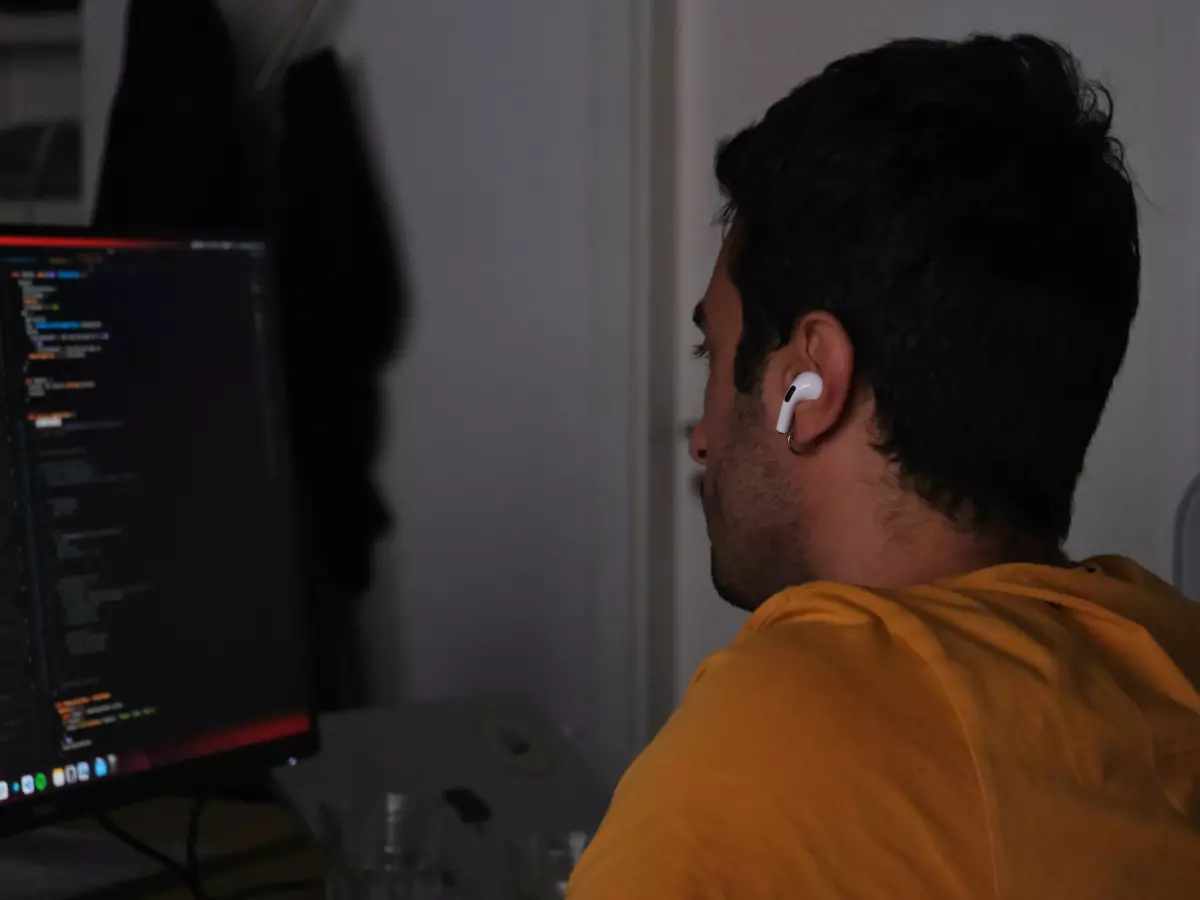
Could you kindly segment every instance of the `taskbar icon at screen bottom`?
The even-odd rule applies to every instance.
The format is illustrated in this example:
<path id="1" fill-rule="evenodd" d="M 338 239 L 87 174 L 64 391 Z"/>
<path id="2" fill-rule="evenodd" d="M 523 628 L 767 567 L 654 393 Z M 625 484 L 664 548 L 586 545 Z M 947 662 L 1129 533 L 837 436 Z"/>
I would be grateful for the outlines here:
<path id="1" fill-rule="evenodd" d="M 65 762 L 46 771 L 27 773 L 11 779 L 0 779 L 0 802 L 41 794 L 51 790 L 64 789 L 116 776 L 140 773 L 165 766 L 228 752 L 306 733 L 312 729 L 312 719 L 306 712 L 275 717 L 204 734 L 162 746 L 151 751 L 128 751 L 119 755 L 114 753 L 99 755 L 89 759 Z"/>

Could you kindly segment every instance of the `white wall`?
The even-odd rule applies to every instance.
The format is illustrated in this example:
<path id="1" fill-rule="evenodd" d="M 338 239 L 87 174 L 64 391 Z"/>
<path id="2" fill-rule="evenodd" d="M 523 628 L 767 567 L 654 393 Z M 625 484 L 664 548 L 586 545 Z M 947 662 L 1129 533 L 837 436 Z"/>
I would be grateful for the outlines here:
<path id="1" fill-rule="evenodd" d="M 541 683 L 566 709 L 579 688 L 551 665 L 560 652 L 576 653 L 582 637 L 579 600 L 585 593 L 581 494 L 588 474 L 577 469 L 589 425 L 574 396 L 585 378 L 585 186 L 578 174 L 586 137 L 581 4 L 546 2 L 515 17 L 506 4 L 361 4 L 338 45 L 361 73 L 369 117 L 410 267 L 414 304 L 409 343 L 388 378 L 387 440 L 379 468 L 381 484 L 397 516 L 397 533 L 379 547 L 375 614 L 389 627 L 372 630 L 383 697 L 444 695 L 492 686 L 517 687 Z"/>
<path id="2" fill-rule="evenodd" d="M 386 376 L 386 436 L 378 467 L 379 483 L 398 526 L 379 546 L 365 626 L 376 698 L 384 702 L 500 690 L 531 691 L 561 721 L 579 726 L 620 760 L 638 743 L 630 533 L 632 367 L 630 284 L 634 276 L 629 222 L 632 181 L 630 24 L 634 5 L 603 0 L 441 0 L 435 4 L 361 0 L 322 22 L 305 46 L 334 42 L 355 74 L 381 181 L 411 282 L 411 314 L 404 350 Z M 247 73 L 258 67 L 292 2 L 224 3 Z M 116 50 L 110 30 L 123 2 L 92 0 L 89 26 L 104 46 L 90 48 L 91 69 L 107 79 Z M 88 103 L 93 128 L 113 89 L 106 83 Z"/>
<path id="3" fill-rule="evenodd" d="M 788 0 L 689 0 L 678 4 L 677 265 L 677 321 L 687 323 L 693 302 L 703 293 L 720 237 L 710 223 L 720 203 L 711 174 L 714 143 L 755 119 L 790 88 L 837 57 L 900 36 L 962 37 L 973 31 L 1035 31 L 1065 42 L 1080 56 L 1087 71 L 1110 82 L 1116 99 L 1115 130 L 1125 141 L 1142 193 L 1144 280 L 1142 306 L 1124 370 L 1090 454 L 1068 546 L 1072 553 L 1123 552 L 1169 578 L 1172 516 L 1186 484 L 1200 467 L 1197 412 L 1197 269 L 1188 256 L 1197 236 L 1196 118 L 1197 114 L 1197 16 L 1186 0 L 1134 3 L 1123 0 L 1012 0 L 1004 5 L 976 0 L 827 0 L 801 4 Z M 700 510 L 687 493 L 686 478 L 692 469 L 682 439 L 677 449 L 675 610 L 676 686 L 680 690 L 703 657 L 726 642 L 744 617 L 724 607 L 709 584 L 708 551 Z M 678 425 L 699 413 L 702 385 L 700 366 L 687 360 L 691 335 L 681 326 L 676 344 Z"/>
<path id="4" fill-rule="evenodd" d="M 606 412 L 594 404 L 601 377 L 620 387 L 619 345 L 596 346 L 592 272 L 621 262 L 590 245 L 596 166 L 592 143 L 612 140 L 591 121 L 593 5 L 585 0 L 525 0 L 500 4 L 463 0 L 433 4 L 360 3 L 338 42 L 350 63 L 360 66 L 367 107 L 411 267 L 415 309 L 411 340 L 389 377 L 388 437 L 379 471 L 399 527 L 378 553 L 377 621 L 396 625 L 375 633 L 384 695 L 426 697 L 504 687 L 531 689 L 560 717 L 596 729 L 586 709 L 620 686 L 591 684 L 596 622 L 626 599 L 597 592 L 597 578 L 609 585 L 607 567 L 624 565 L 625 537 L 608 529 L 609 540 L 596 543 L 599 520 L 625 453 L 621 402 Z M 620 309 L 628 298 L 617 295 L 601 300 Z"/>

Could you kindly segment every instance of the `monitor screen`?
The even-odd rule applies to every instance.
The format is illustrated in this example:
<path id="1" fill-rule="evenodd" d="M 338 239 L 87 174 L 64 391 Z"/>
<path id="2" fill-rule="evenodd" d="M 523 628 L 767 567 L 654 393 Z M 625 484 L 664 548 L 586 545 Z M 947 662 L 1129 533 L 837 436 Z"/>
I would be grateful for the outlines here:
<path id="1" fill-rule="evenodd" d="M 293 534 L 287 452 L 265 245 L 255 240 L 150 240 L 59 234 L 0 234 L 0 417 L 5 437 L 0 450 L 0 829 L 7 809 L 38 803 L 50 810 L 75 804 L 61 802 L 163 767 L 267 744 L 280 750 L 312 734 L 302 597 Z"/>

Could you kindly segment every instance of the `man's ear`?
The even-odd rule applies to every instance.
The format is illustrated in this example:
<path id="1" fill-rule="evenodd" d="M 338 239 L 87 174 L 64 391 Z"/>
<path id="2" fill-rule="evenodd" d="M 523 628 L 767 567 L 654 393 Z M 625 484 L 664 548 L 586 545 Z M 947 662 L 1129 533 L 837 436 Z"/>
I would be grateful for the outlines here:
<path id="1" fill-rule="evenodd" d="M 852 399 L 854 370 L 854 351 L 849 336 L 838 319 L 828 312 L 816 311 L 802 316 L 794 326 L 790 341 L 772 355 L 764 372 L 761 392 L 766 414 L 771 422 L 776 422 L 788 391 L 799 376 L 806 372 L 814 372 L 820 376 L 822 383 L 821 395 L 817 398 L 796 403 L 792 413 L 791 430 L 792 440 L 800 445 L 811 445 L 833 431 L 850 405 Z"/>

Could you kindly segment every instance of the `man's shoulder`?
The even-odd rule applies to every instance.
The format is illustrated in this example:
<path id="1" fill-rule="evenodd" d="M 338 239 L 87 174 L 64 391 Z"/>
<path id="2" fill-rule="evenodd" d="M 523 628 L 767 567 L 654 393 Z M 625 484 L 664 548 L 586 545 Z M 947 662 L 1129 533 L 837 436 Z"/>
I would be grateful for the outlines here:
<path id="1" fill-rule="evenodd" d="M 725 690 L 785 698 L 788 703 L 835 702 L 861 692 L 874 693 L 880 677 L 904 680 L 909 690 L 925 687 L 938 691 L 936 683 L 925 678 L 928 667 L 913 649 L 903 627 L 897 629 L 896 621 L 911 616 L 908 599 L 901 593 L 876 591 L 830 583 L 818 583 L 779 592 L 756 610 L 729 646 L 706 658 L 693 675 L 688 694 L 695 693 L 703 682 L 708 682 L 705 692 Z"/>
<path id="2" fill-rule="evenodd" d="M 729 647 L 712 655 L 699 667 L 677 713 L 691 728 L 731 735 L 761 735 L 776 746 L 811 743 L 841 757 L 869 754 L 882 742 L 894 747 L 912 734 L 913 724 L 942 733 L 941 746 L 960 728 L 940 677 L 914 648 L 865 610 L 834 595 L 807 592 L 804 602 L 809 614 L 745 629 Z M 880 608 L 897 600 L 879 596 Z M 829 615 L 812 614 L 815 602 Z M 764 744 L 757 752 L 770 752 Z"/>
<path id="3" fill-rule="evenodd" d="M 954 896 L 953 885 L 987 886 L 991 873 L 981 792 L 970 752 L 953 709 L 930 667 L 911 648 L 865 621 L 858 625 L 809 618 L 748 632 L 705 663 L 673 716 L 626 774 L 580 874 L 579 885 L 600 884 L 615 873 L 632 873 L 656 887 L 658 896 L 733 896 L 820 895 L 836 878 L 855 882 L 846 895 L 877 896 L 911 887 L 925 896 Z M 913 848 L 895 839 L 897 835 L 920 835 L 921 845 L 939 850 L 914 863 Z M 866 862 L 851 874 L 843 866 L 851 858 Z"/>

